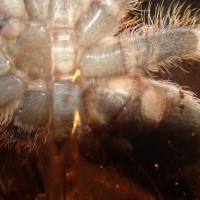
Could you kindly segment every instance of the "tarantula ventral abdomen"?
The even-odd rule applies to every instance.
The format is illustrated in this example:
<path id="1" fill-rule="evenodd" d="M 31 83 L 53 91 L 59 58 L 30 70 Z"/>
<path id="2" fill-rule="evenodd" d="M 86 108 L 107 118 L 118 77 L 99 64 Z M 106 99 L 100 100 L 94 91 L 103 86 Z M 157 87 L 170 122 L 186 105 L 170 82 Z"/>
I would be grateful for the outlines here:
<path id="1" fill-rule="evenodd" d="M 181 61 L 186 60 L 198 60 L 200 56 L 200 32 L 198 15 L 191 15 L 189 8 L 182 12 L 183 5 L 172 3 L 170 8 L 164 11 L 162 5 L 158 6 L 153 17 L 149 11 L 139 11 L 141 3 L 136 0 L 129 2 L 129 0 L 50 0 L 43 1 L 35 0 L 14 0 L 6 1 L 0 0 L 0 43 L 1 47 L 0 56 L 0 138 L 2 146 L 11 146 L 19 150 L 26 149 L 31 150 L 50 138 L 54 138 L 60 145 L 60 141 L 66 140 L 72 156 L 71 160 L 66 161 L 71 166 L 70 162 L 74 164 L 78 154 L 82 154 L 86 158 L 95 162 L 92 156 L 90 145 L 96 144 L 96 140 L 108 149 L 112 146 L 122 152 L 128 152 L 133 150 L 127 139 L 121 138 L 121 130 L 119 140 L 106 140 L 107 136 L 119 129 L 132 126 L 138 131 L 153 129 L 161 124 L 171 127 L 180 127 L 199 139 L 200 129 L 200 106 L 199 99 L 195 98 L 194 94 L 168 81 L 153 79 L 154 72 L 167 71 L 169 67 L 177 66 L 181 68 Z M 77 193 L 73 191 L 73 195 L 68 199 L 78 199 L 77 195 L 81 190 Z M 56 195 L 50 199 L 64 199 L 63 195 Z M 69 174 L 65 177 L 75 182 L 74 174 L 72 178 Z M 79 199 L 93 199 L 94 196 L 83 197 Z M 157 192 L 158 199 L 162 199 L 162 195 L 154 188 Z M 80 170 L 76 165 L 73 171 Z"/>

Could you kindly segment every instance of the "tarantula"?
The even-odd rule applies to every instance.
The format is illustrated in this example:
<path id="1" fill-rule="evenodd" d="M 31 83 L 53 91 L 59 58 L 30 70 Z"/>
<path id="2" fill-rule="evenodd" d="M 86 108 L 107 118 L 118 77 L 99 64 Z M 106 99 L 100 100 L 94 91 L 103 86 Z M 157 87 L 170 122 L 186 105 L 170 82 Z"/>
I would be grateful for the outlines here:
<path id="1" fill-rule="evenodd" d="M 129 2 L 129 0 L 36 0 L 15 0 L 5 1 L 1 0 L 0 5 L 0 34 L 1 47 L 0 58 L 0 89 L 1 93 L 0 102 L 0 125 L 2 146 L 12 146 L 19 150 L 27 149 L 29 151 L 38 147 L 51 137 L 60 146 L 66 140 L 68 145 L 63 148 L 73 157 L 64 159 L 68 167 L 75 163 L 75 167 L 67 172 L 66 179 L 77 183 L 80 176 L 81 166 L 77 165 L 77 159 L 81 154 L 88 159 L 94 159 L 91 146 L 100 140 L 112 146 L 124 146 L 126 152 L 132 149 L 127 140 L 121 139 L 116 142 L 107 140 L 107 136 L 119 129 L 132 126 L 136 129 L 141 131 L 155 128 L 161 124 L 172 127 L 181 127 L 182 130 L 186 130 L 199 141 L 200 127 L 200 106 L 199 99 L 195 98 L 194 94 L 170 82 L 154 79 L 152 75 L 157 71 L 168 71 L 168 67 L 175 66 L 180 67 L 183 60 L 198 60 L 200 56 L 200 33 L 198 16 L 192 16 L 188 7 L 181 16 L 181 5 L 175 4 L 164 13 L 162 5 L 157 7 L 155 16 L 151 17 L 149 12 L 139 12 L 140 3 L 136 0 Z M 66 190 L 67 197 L 57 193 L 50 195 L 50 199 L 93 199 L 98 197 L 90 196 L 78 196 L 83 185 L 79 185 L 70 195 Z M 133 13 L 133 17 L 129 18 L 127 13 Z M 79 175 L 74 175 L 78 169 Z M 163 198 L 158 193 L 158 199 Z"/>

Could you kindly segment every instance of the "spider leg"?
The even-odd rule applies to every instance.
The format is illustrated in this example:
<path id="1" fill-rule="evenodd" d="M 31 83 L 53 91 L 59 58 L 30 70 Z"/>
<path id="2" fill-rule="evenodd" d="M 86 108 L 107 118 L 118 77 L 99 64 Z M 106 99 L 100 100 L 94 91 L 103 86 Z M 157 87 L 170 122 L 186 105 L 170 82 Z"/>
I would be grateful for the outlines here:
<path id="1" fill-rule="evenodd" d="M 77 33 L 77 42 L 81 50 L 79 55 L 80 59 L 80 66 L 81 73 L 84 78 L 92 78 L 105 76 L 109 76 L 117 74 L 123 74 L 127 72 L 121 43 L 113 37 L 118 34 L 120 25 L 119 21 L 123 18 L 123 14 L 120 12 L 122 7 L 127 4 L 130 0 L 120 0 L 114 1 L 100 0 L 98 1 L 93 1 L 90 6 L 84 14 L 80 18 L 75 25 L 75 29 Z M 137 7 L 139 1 L 135 0 L 137 1 L 132 1 L 133 7 Z"/>
<path id="2" fill-rule="evenodd" d="M 195 16 L 192 16 L 188 8 L 185 12 L 185 16 L 181 16 L 180 12 L 181 6 L 177 4 L 175 10 L 169 9 L 165 17 L 163 14 L 161 9 L 155 13 L 155 19 L 150 20 L 150 16 L 148 16 L 149 22 L 142 24 L 140 28 L 126 31 L 122 33 L 119 37 L 111 38 L 108 37 L 103 40 L 99 40 L 94 45 L 90 45 L 83 53 L 80 59 L 80 68 L 84 77 L 84 78 L 99 77 L 98 78 L 111 76 L 128 74 L 133 71 L 138 70 L 140 71 L 147 70 L 151 67 L 155 67 L 159 69 L 159 67 L 177 66 L 178 61 L 192 59 L 194 60 L 199 59 L 200 53 L 200 33 L 199 24 L 196 20 Z"/>
<path id="3" fill-rule="evenodd" d="M 150 30 L 145 36 L 139 36 L 137 33 L 127 40 L 126 38 L 121 41 L 122 45 L 124 48 L 124 52 L 126 63 L 127 68 L 132 69 L 130 68 L 139 69 L 146 69 L 150 66 L 166 66 L 173 65 L 177 61 L 188 59 L 198 59 L 200 55 L 200 31 L 198 28 L 194 29 L 190 29 L 189 27 L 183 27 L 178 29 L 171 29 L 159 30 L 155 31 L 154 29 Z"/>
<path id="4" fill-rule="evenodd" d="M 87 49 L 82 56 L 80 64 L 83 75 L 85 78 L 96 77 L 102 77 L 127 74 L 131 71 L 136 70 L 142 70 L 147 69 L 151 66 L 167 66 L 183 59 L 198 59 L 200 55 L 200 30 L 196 29 L 182 28 L 183 29 L 171 30 L 166 30 L 154 32 L 155 31 L 150 32 L 145 36 L 134 35 L 134 36 L 122 36 L 118 42 L 110 39 L 99 44 L 94 47 L 93 46 Z"/>
<path id="5" fill-rule="evenodd" d="M 171 83 L 167 82 L 160 82 L 152 80 L 147 80 L 148 86 L 149 84 L 149 90 L 148 88 L 145 95 L 145 91 L 142 97 L 143 98 L 142 102 L 141 107 L 143 114 L 144 119 L 147 120 L 148 112 L 152 113 L 150 115 L 154 116 L 155 115 L 158 108 L 161 103 L 162 99 L 166 99 L 165 100 L 162 112 L 161 110 L 162 116 L 161 120 L 169 124 L 191 130 L 199 134 L 200 132 L 200 102 L 198 98 L 196 98 L 194 94 L 190 92 L 182 90 L 178 87 Z M 157 95 L 158 99 L 156 100 L 154 96 L 151 96 L 151 93 L 153 93 L 153 91 L 158 94 Z M 153 104 L 150 102 L 155 101 Z"/>
<path id="6" fill-rule="evenodd" d="M 200 106 L 199 99 L 195 98 L 193 94 L 186 91 L 180 90 L 180 88 L 169 82 L 160 82 L 149 79 L 138 77 L 134 77 L 130 78 L 116 78 L 99 82 L 94 85 L 87 90 L 84 95 L 84 100 L 89 123 L 92 128 L 103 127 L 109 126 L 111 124 L 116 120 L 123 123 L 124 122 L 145 124 L 150 126 L 155 125 L 157 126 L 160 122 L 165 122 L 172 125 L 188 129 L 198 133 L 200 132 Z"/>
<path id="7" fill-rule="evenodd" d="M 98 41 L 104 37 L 109 35 L 112 36 L 117 33 L 118 27 L 118 20 L 121 9 L 127 2 L 130 2 L 127 0 L 121 0 L 113 1 L 101 0 L 97 1 L 97 0 L 92 2 L 86 11 L 80 18 L 77 22 L 76 26 L 75 27 L 77 34 L 78 42 L 81 47 L 87 47 L 93 44 Z"/>
<path id="8" fill-rule="evenodd" d="M 166 12 L 164 10 L 163 5 L 157 6 L 155 13 L 153 17 L 151 17 L 151 6 L 149 7 L 149 11 L 143 18 L 143 22 L 139 28 L 133 31 L 128 39 L 127 34 L 123 35 L 120 40 L 123 47 L 126 64 L 127 68 L 142 69 L 148 70 L 151 66 L 159 68 L 159 66 L 164 68 L 172 66 L 179 66 L 180 61 L 189 59 L 198 60 L 200 55 L 200 29 L 199 22 L 196 15 L 192 15 L 192 12 L 189 7 L 182 10 L 184 4 L 178 3 L 173 6 L 169 6 Z"/>

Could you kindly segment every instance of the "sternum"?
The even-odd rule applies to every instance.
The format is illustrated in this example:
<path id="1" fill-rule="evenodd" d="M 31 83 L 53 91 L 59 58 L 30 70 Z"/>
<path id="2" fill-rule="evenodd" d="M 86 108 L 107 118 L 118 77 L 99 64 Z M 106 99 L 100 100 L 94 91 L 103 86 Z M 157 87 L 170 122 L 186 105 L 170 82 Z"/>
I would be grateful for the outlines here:
<path id="1" fill-rule="evenodd" d="M 74 31 L 69 29 L 59 28 L 60 29 L 55 29 L 52 34 L 52 47 L 51 51 L 52 63 L 52 72 L 51 70 L 52 77 L 52 81 L 59 80 L 68 80 L 74 74 L 77 69 L 77 64 L 76 60 L 77 50 L 75 46 L 75 42 Z"/>

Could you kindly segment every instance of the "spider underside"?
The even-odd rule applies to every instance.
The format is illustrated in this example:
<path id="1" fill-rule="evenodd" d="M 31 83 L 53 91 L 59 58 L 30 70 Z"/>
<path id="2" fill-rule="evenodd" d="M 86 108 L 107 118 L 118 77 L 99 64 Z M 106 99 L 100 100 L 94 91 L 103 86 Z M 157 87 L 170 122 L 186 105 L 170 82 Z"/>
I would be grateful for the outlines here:
<path id="1" fill-rule="evenodd" d="M 1 93 L 0 102 L 0 139 L 3 147 L 8 146 L 20 151 L 25 149 L 29 151 L 38 148 L 45 143 L 55 143 L 60 152 L 70 155 L 69 158 L 62 157 L 57 164 L 65 161 L 70 169 L 65 179 L 75 182 L 76 188 L 69 191 L 65 189 L 66 184 L 55 192 L 49 194 L 50 199 L 65 199 L 65 195 L 71 199 L 77 199 L 81 192 L 86 193 L 77 179 L 81 174 L 81 166 L 86 170 L 88 166 L 80 155 L 94 161 L 90 154 L 91 149 L 90 145 L 96 143 L 99 139 L 108 149 L 108 145 L 118 149 L 120 145 L 125 147 L 122 151 L 128 152 L 133 150 L 129 142 L 129 136 L 124 140 L 121 135 L 125 128 L 141 132 L 157 127 L 161 124 L 189 132 L 189 136 L 197 138 L 199 143 L 200 125 L 200 103 L 193 93 L 169 81 L 159 80 L 153 77 L 156 71 L 166 72 L 171 67 L 181 67 L 182 61 L 193 60 L 198 61 L 200 56 L 200 31 L 198 17 L 192 15 L 188 7 L 183 15 L 180 14 L 182 5 L 176 4 L 163 15 L 163 6 L 157 7 L 155 17 L 151 17 L 148 11 L 139 13 L 140 4 L 138 1 L 120 0 L 113 1 L 101 0 L 29 0 L 5 1 L 1 0 L 0 5 L 0 43 L 1 47 L 0 58 L 0 89 Z M 120 140 L 106 140 L 108 136 L 115 134 L 119 136 Z M 79 199 L 92 199 L 97 198 L 88 194 Z M 156 198 L 163 199 L 162 195 L 154 188 Z M 53 158 L 49 169 L 56 170 Z M 135 14 L 131 19 L 126 16 L 131 12 Z M 116 172 L 111 171 L 112 176 L 117 178 Z M 79 164 L 78 158 L 83 162 L 83 166 Z M 91 170 L 98 170 L 93 166 Z"/>

